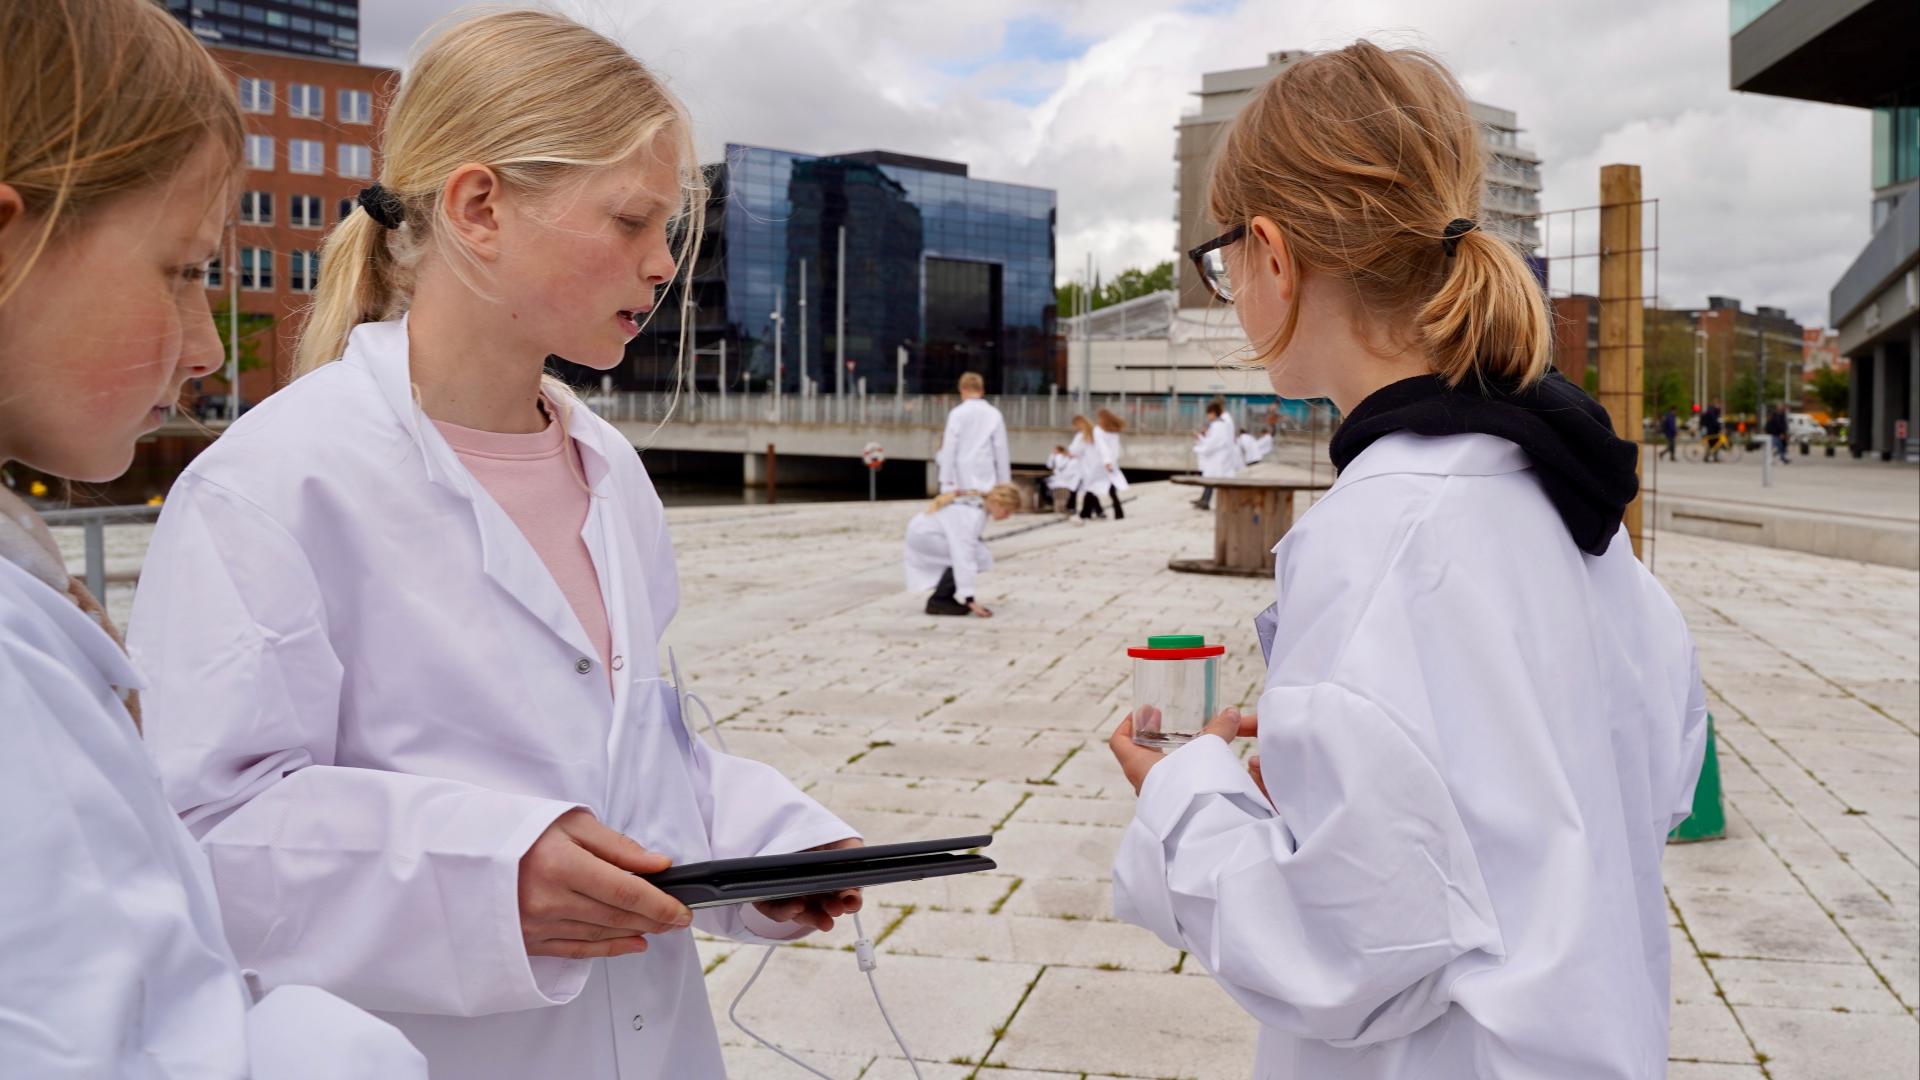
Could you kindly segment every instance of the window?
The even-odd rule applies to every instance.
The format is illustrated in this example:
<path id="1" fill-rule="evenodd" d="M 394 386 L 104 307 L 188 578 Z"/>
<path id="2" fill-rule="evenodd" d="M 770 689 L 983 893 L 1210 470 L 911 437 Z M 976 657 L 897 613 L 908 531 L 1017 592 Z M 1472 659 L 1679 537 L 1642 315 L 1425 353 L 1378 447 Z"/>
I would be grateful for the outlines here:
<path id="1" fill-rule="evenodd" d="M 249 168 L 257 170 L 270 171 L 275 167 L 274 160 L 275 156 L 274 141 L 272 137 L 267 135 L 247 134 L 246 139 L 246 161 Z"/>
<path id="2" fill-rule="evenodd" d="M 371 123 L 371 94 L 365 91 L 353 90 L 340 90 L 338 96 L 339 119 L 344 123 Z"/>
<path id="3" fill-rule="evenodd" d="M 351 213 L 355 205 L 355 200 L 348 198 L 339 199 L 338 208 L 338 220 L 344 221 Z"/>
<path id="4" fill-rule="evenodd" d="M 318 140 L 298 139 L 290 139 L 289 144 L 289 171 L 296 173 L 317 175 L 324 173 L 324 144 Z"/>
<path id="5" fill-rule="evenodd" d="M 219 0 L 217 7 L 218 12 L 221 16 L 238 19 L 241 14 L 241 7 L 237 0 Z"/>
<path id="6" fill-rule="evenodd" d="M 338 147 L 337 164 L 338 174 L 343 177 L 358 178 L 370 178 L 372 174 L 370 148 L 364 145 L 350 144 L 342 144 Z"/>
<path id="7" fill-rule="evenodd" d="M 272 45 L 285 46 L 289 45 L 289 39 L 286 33 L 275 31 L 269 31 L 266 35 L 267 42 Z"/>
<path id="8" fill-rule="evenodd" d="M 273 290 L 273 253 L 270 249 L 249 247 L 242 247 L 240 251 L 240 287 L 247 290 L 268 291 Z"/>
<path id="9" fill-rule="evenodd" d="M 247 191 L 242 194 L 239 213 L 239 223 L 254 225 L 273 225 L 273 202 L 271 193 L 262 191 Z"/>
<path id="10" fill-rule="evenodd" d="M 270 80 L 247 78 L 243 77 L 239 81 L 239 95 L 240 105 L 243 111 L 261 114 L 272 114 L 274 110 L 274 83 Z"/>
<path id="11" fill-rule="evenodd" d="M 205 267 L 204 285 L 209 290 L 222 288 L 224 284 L 222 273 L 223 269 L 221 260 L 216 257 L 208 261 Z"/>
<path id="12" fill-rule="evenodd" d="M 284 13 L 268 9 L 265 13 L 265 24 L 272 28 L 286 28 L 289 24 L 289 17 Z"/>
<path id="13" fill-rule="evenodd" d="M 297 118 L 316 119 L 324 119 L 324 91 L 320 85 L 295 83 L 289 85 L 288 94 L 289 115 Z"/>
<path id="14" fill-rule="evenodd" d="M 357 42 L 357 30 L 351 26 L 343 25 L 338 30 L 338 39 L 347 42 Z"/>
<path id="15" fill-rule="evenodd" d="M 310 18 L 296 15 L 290 19 L 291 29 L 295 32 L 304 34 L 313 32 L 313 22 Z"/>
<path id="16" fill-rule="evenodd" d="M 298 228 L 318 229 L 324 225 L 321 219 L 321 201 L 318 197 L 305 195 L 292 195 L 289 201 L 289 219 L 292 226 Z"/>
<path id="17" fill-rule="evenodd" d="M 265 19 L 265 10 L 253 4 L 243 5 L 243 16 L 247 22 L 263 23 Z"/>
<path id="18" fill-rule="evenodd" d="M 330 15 L 334 13 L 335 9 L 334 5 L 328 0 L 316 0 L 314 7 L 320 13 Z"/>
<path id="19" fill-rule="evenodd" d="M 319 267 L 319 257 L 317 252 L 297 250 L 290 253 L 289 287 L 293 292 L 309 293 L 314 291 L 317 286 Z"/>

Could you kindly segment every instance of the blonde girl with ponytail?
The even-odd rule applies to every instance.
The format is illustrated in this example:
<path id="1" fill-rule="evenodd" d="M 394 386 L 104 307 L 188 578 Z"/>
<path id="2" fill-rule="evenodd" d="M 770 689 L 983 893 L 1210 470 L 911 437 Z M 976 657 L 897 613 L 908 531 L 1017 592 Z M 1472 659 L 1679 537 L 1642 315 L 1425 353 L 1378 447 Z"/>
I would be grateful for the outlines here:
<path id="1" fill-rule="evenodd" d="M 426 1063 L 393 1027 L 309 986 L 282 986 L 259 1000 L 228 945 L 206 859 L 172 811 L 141 738 L 137 692 L 144 684 L 97 600 L 74 578 L 38 514 L 0 486 L 0 835 L 0 1074 L 25 1078 L 426 1078 Z M 233 82 L 180 24 L 148 0 L 6 0 L 0 14 L 0 347 L 0 471 L 14 461 L 71 481 L 108 482 L 128 468 L 138 438 L 162 424 L 186 380 L 212 372 L 221 355 L 208 307 L 204 265 L 217 255 L 237 190 L 243 132 Z"/>
<path id="2" fill-rule="evenodd" d="M 311 981 L 390 1018 L 446 1077 L 719 1078 L 724 1072 L 690 925 L 745 941 L 791 940 L 859 908 L 857 891 L 694 913 L 638 876 L 674 864 L 858 844 L 856 833 L 768 766 L 711 751 L 688 733 L 657 657 L 678 603 L 677 573 L 660 501 L 630 443 L 542 375 L 548 356 L 610 369 L 698 246 L 703 198 L 689 117 L 662 82 L 617 43 L 555 13 L 498 9 L 449 24 L 419 53 L 388 111 L 376 182 L 328 239 L 293 382 L 235 424 L 182 475 L 155 532 L 132 619 L 131 645 L 150 672 L 149 727 L 169 796 L 212 860 L 234 949 L 264 984 Z"/>
<path id="3" fill-rule="evenodd" d="M 935 589 L 925 606 L 928 615 L 992 617 L 992 611 L 976 601 L 974 593 L 978 575 L 992 567 L 992 556 L 981 536 L 987 520 L 1004 521 L 1022 507 L 1023 495 L 1014 484 L 999 484 L 986 491 L 944 491 L 908 523 L 903 556 L 908 590 Z"/>
<path id="4" fill-rule="evenodd" d="M 1116 912 L 1191 954 L 1262 1026 L 1253 1073 L 1270 1080 L 1441 1077 L 1655 1078 L 1666 1074 L 1669 922 L 1658 866 L 1667 831 L 1687 815 L 1704 744 L 1704 702 L 1686 624 L 1620 529 L 1624 505 L 1635 495 L 1637 448 L 1614 437 L 1605 411 L 1549 367 L 1545 298 L 1518 250 L 1482 222 L 1483 140 L 1456 81 L 1432 55 L 1362 42 L 1293 64 L 1257 92 L 1229 127 L 1212 168 L 1208 208 L 1223 234 L 1190 254 L 1219 301 L 1232 306 L 1277 394 L 1331 399 L 1345 416 L 1330 446 L 1339 479 L 1275 548 L 1275 603 L 1256 620 L 1269 668 L 1256 713 L 1223 712 L 1203 735 L 1168 755 L 1133 745 L 1128 716 L 1110 746 L 1141 798 L 1115 863 Z M 1248 768 L 1227 744 L 1243 735 L 1259 742 Z"/>

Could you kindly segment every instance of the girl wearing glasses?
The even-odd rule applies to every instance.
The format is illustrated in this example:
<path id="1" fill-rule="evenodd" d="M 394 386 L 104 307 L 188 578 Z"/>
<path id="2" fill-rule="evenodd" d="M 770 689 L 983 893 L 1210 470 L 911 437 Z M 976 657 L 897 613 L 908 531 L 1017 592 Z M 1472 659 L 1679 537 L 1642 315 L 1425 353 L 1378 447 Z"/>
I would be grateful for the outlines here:
<path id="1" fill-rule="evenodd" d="M 1659 864 L 1667 831 L 1686 816 L 1705 741 L 1704 702 L 1689 634 L 1675 605 L 1636 557 L 1620 522 L 1637 489 L 1637 447 L 1614 437 L 1606 413 L 1548 366 L 1548 324 L 1540 289 L 1515 248 L 1480 226 L 1482 136 L 1453 77 L 1430 55 L 1361 43 L 1291 65 L 1258 93 L 1233 123 L 1210 177 L 1210 216 L 1231 228 L 1192 255 L 1220 301 L 1232 304 L 1277 394 L 1332 400 L 1346 417 L 1329 447 L 1339 479 L 1276 548 L 1276 605 L 1260 618 L 1270 667 L 1256 717 L 1224 712 L 1203 735 L 1168 755 L 1133 745 L 1129 716 L 1111 746 L 1140 797 L 1115 865 L 1117 912 L 1193 955 L 1262 1026 L 1254 1074 L 1262 1078 L 1661 1077 L 1667 1063 L 1668 919 Z M 1259 756 L 1246 768 L 1229 744 L 1238 735 L 1257 739 Z"/>

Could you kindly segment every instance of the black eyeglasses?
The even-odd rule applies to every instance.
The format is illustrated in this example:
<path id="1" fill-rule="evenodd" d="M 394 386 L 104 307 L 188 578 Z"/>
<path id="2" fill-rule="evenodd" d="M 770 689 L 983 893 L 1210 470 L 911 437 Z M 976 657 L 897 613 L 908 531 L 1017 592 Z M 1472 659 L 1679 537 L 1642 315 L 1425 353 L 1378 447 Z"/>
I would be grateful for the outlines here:
<path id="1" fill-rule="evenodd" d="M 1233 228 L 1213 239 L 1188 251 L 1187 256 L 1193 264 L 1201 279 L 1215 298 L 1226 304 L 1232 304 L 1233 291 L 1223 249 L 1245 237 L 1247 226 L 1243 224 Z"/>

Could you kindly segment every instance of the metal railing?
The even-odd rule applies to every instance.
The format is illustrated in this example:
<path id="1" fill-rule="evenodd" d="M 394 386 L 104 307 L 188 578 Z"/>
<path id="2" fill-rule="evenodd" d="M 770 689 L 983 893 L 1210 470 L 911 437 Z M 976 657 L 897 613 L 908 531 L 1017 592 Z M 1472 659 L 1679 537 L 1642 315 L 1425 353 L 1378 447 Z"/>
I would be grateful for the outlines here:
<path id="1" fill-rule="evenodd" d="M 861 395 L 681 394 L 676 402 L 671 394 L 647 392 L 584 393 L 581 400 L 608 421 L 650 424 L 773 424 L 942 427 L 950 410 L 960 402 L 958 395 Z M 1143 434 L 1191 433 L 1205 427 L 1208 398 L 1191 395 L 1094 395 L 1086 410 L 1089 415 L 1105 408 L 1124 419 L 1128 432 Z M 1072 417 L 1082 412 L 1079 396 L 1062 394 L 989 397 L 1013 430 L 1049 430 L 1070 433 Z M 1230 398 L 1226 405 L 1241 430 L 1259 431 L 1273 425 L 1277 435 L 1308 431 L 1311 413 L 1306 403 L 1280 402 L 1270 425 L 1269 403 Z M 1321 427 L 1328 423 L 1323 411 Z"/>
<path id="2" fill-rule="evenodd" d="M 104 605 L 107 582 L 105 560 L 104 527 L 109 524 L 143 523 L 156 520 L 161 510 L 159 505 L 134 505 L 59 509 L 42 512 L 39 517 L 50 527 L 77 526 L 82 527 L 84 540 L 84 580 L 90 592 Z"/>

